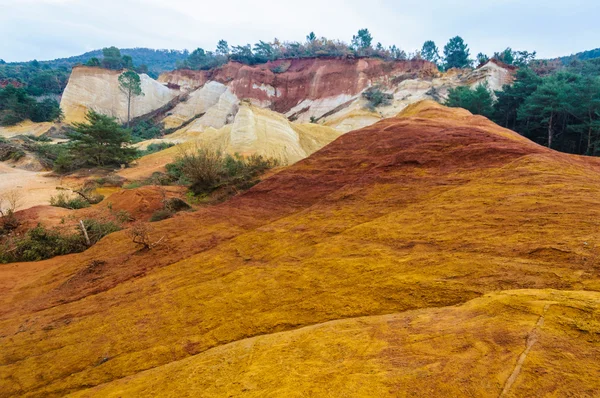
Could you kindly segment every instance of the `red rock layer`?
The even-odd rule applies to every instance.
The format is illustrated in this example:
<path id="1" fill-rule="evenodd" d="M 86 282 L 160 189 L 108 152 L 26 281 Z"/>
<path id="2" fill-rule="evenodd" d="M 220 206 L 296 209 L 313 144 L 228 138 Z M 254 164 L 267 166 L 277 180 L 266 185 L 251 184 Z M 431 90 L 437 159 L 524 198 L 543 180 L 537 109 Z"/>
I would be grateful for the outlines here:
<path id="1" fill-rule="evenodd" d="M 272 102 L 271 109 L 285 113 L 305 99 L 315 100 L 345 94 L 355 96 L 375 81 L 392 79 L 397 75 L 410 74 L 424 78 L 435 76 L 438 72 L 434 64 L 424 60 L 390 62 L 378 59 L 310 59 L 280 60 L 261 65 L 249 66 L 234 62 L 229 63 L 220 68 L 209 71 L 200 71 L 178 70 L 161 75 L 159 80 L 164 83 L 179 86 L 192 83 L 197 88 L 210 79 L 230 86 L 233 92 L 241 99 L 252 99 Z M 286 70 L 281 73 L 275 73 L 271 70 L 277 67 Z"/>

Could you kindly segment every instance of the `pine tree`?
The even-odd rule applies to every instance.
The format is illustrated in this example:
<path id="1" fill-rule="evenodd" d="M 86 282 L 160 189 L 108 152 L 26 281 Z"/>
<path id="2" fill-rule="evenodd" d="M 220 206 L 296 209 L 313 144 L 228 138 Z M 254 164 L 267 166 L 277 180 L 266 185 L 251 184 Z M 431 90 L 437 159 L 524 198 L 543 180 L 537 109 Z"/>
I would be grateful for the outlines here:
<path id="1" fill-rule="evenodd" d="M 449 40 L 449 41 L 444 48 L 445 64 L 446 70 L 453 68 L 465 68 L 471 66 L 472 62 L 469 58 L 470 53 L 468 47 L 460 36 L 457 36 Z"/>
<path id="2" fill-rule="evenodd" d="M 128 129 L 130 125 L 131 113 L 131 104 L 132 100 L 135 96 L 139 96 L 143 95 L 141 85 L 141 81 L 140 76 L 134 71 L 130 70 L 121 74 L 118 79 L 119 81 L 121 91 L 127 96 L 128 110 L 127 121 L 127 125 Z"/>
<path id="3" fill-rule="evenodd" d="M 538 134 L 543 130 L 546 134 L 546 145 L 550 148 L 552 148 L 557 133 L 556 129 L 565 125 L 564 119 L 568 116 L 569 102 L 568 98 L 571 94 L 572 87 L 568 83 L 568 76 L 565 74 L 558 74 L 545 79 L 533 94 L 529 96 L 518 112 L 518 118 L 522 120 L 527 119 L 529 127 L 527 131 L 531 134 Z"/>
<path id="4" fill-rule="evenodd" d="M 128 163 L 135 158 L 136 153 L 136 149 L 129 146 L 132 142 L 129 130 L 123 129 L 115 119 L 89 110 L 86 116 L 86 123 L 74 123 L 74 130 L 68 134 L 71 141 L 69 145 L 69 157 L 73 162 L 77 162 L 81 166 L 87 165 L 104 167 L 111 165 L 116 166 Z"/>
<path id="5" fill-rule="evenodd" d="M 422 58 L 436 64 L 437 65 L 438 64 L 440 59 L 439 50 L 434 41 L 429 40 L 424 43 L 422 48 L 421 50 L 421 54 Z"/>

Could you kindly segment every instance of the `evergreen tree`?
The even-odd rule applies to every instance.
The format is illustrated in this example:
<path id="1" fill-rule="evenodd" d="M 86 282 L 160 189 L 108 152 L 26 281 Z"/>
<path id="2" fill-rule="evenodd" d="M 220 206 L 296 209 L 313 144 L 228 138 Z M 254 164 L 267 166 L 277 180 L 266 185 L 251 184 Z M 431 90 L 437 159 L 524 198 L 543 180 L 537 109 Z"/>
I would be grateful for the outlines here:
<path id="1" fill-rule="evenodd" d="M 477 61 L 479 65 L 480 66 L 484 65 L 489 61 L 489 57 L 485 54 L 480 52 L 480 53 L 477 54 Z"/>
<path id="2" fill-rule="evenodd" d="M 130 132 L 122 128 L 115 119 L 89 110 L 86 116 L 86 123 L 74 123 L 74 131 L 67 134 L 71 140 L 68 148 L 69 160 L 77 166 L 98 166 L 102 167 L 107 166 L 118 166 L 122 164 L 127 164 L 135 158 L 137 152 L 135 148 L 130 147 L 131 139 Z"/>
<path id="3" fill-rule="evenodd" d="M 509 47 L 504 50 L 505 51 L 499 52 L 495 52 L 493 58 L 504 63 L 508 65 L 513 65 L 515 60 L 515 54 L 513 50 Z"/>
<path id="4" fill-rule="evenodd" d="M 122 68 L 128 69 L 132 69 L 134 68 L 133 61 L 132 57 L 128 55 L 124 55 L 122 58 Z"/>
<path id="5" fill-rule="evenodd" d="M 250 44 L 243 46 L 234 46 L 232 49 L 231 59 L 238 62 L 251 65 L 255 63 L 254 58 L 254 54 L 252 53 L 252 49 Z"/>
<path id="6" fill-rule="evenodd" d="M 307 42 L 311 43 L 316 41 L 317 39 L 317 37 L 314 32 L 310 32 L 307 36 L 306 38 Z"/>
<path id="7" fill-rule="evenodd" d="M 274 50 L 271 44 L 262 40 L 254 45 L 254 53 L 255 63 L 265 63 L 269 61 L 274 59 Z"/>
<path id="8" fill-rule="evenodd" d="M 368 29 L 360 29 L 357 34 L 353 36 L 352 41 L 352 47 L 357 53 L 362 54 L 364 53 L 366 49 L 370 48 L 373 40 L 373 38 Z"/>
<path id="9" fill-rule="evenodd" d="M 108 69 L 117 70 L 122 69 L 122 59 L 121 54 L 119 49 L 113 46 L 108 48 L 104 48 L 102 51 L 104 57 L 102 61 L 102 66 Z"/>
<path id="10" fill-rule="evenodd" d="M 101 65 L 101 64 L 98 58 L 94 57 L 92 57 L 87 61 L 85 65 L 87 66 L 94 67 L 100 67 Z"/>
<path id="11" fill-rule="evenodd" d="M 118 79 L 121 91 L 126 95 L 128 107 L 127 125 L 128 129 L 130 125 L 131 113 L 131 104 L 132 100 L 135 96 L 139 96 L 143 95 L 141 85 L 141 81 L 140 76 L 134 71 L 130 70 L 121 74 Z"/>
<path id="12" fill-rule="evenodd" d="M 471 66 L 472 62 L 469 58 L 470 52 L 467 45 L 465 44 L 463 39 L 459 36 L 457 36 L 449 40 L 449 41 L 444 48 L 445 64 L 446 70 L 453 68 L 466 68 Z"/>
<path id="13" fill-rule="evenodd" d="M 446 106 L 463 108 L 469 110 L 471 113 L 488 117 L 492 116 L 493 110 L 493 98 L 486 84 L 480 84 L 473 89 L 466 87 L 459 87 L 449 90 L 448 98 L 445 104 Z"/>
<path id="14" fill-rule="evenodd" d="M 220 40 L 217 45 L 216 52 L 217 55 L 224 56 L 228 56 L 230 52 L 228 42 L 224 40 Z"/>
<path id="15" fill-rule="evenodd" d="M 519 108 L 525 103 L 526 99 L 534 93 L 543 80 L 529 68 L 523 68 L 516 71 L 515 81 L 513 85 L 505 85 L 501 91 L 496 91 L 496 96 L 497 100 L 495 104 L 495 109 L 493 118 L 495 122 L 504 127 L 517 131 L 524 131 L 525 127 L 522 122 L 518 120 L 517 116 Z"/>
<path id="16" fill-rule="evenodd" d="M 569 84 L 569 80 L 574 77 L 566 74 L 557 74 L 545 79 L 533 94 L 527 98 L 523 106 L 519 108 L 518 115 L 519 120 L 527 120 L 527 130 L 525 133 L 533 138 L 539 138 L 541 132 L 545 132 L 546 136 L 546 145 L 552 149 L 557 133 L 557 128 L 560 129 L 560 126 L 565 126 L 568 118 L 569 102 L 569 98 L 573 93 L 573 87 Z"/>
<path id="17" fill-rule="evenodd" d="M 421 54 L 422 58 L 436 64 L 437 65 L 438 64 L 440 59 L 439 50 L 434 41 L 429 40 L 424 43 L 422 48 L 421 50 Z"/>
<path id="18" fill-rule="evenodd" d="M 584 153 L 588 155 L 594 155 L 598 153 L 598 141 L 600 137 L 600 78 L 595 76 L 582 76 L 575 84 L 572 91 L 572 94 L 568 100 L 570 103 L 569 113 L 574 117 L 573 123 L 568 126 L 568 131 L 575 134 L 579 134 L 580 138 L 579 142 L 584 144 L 578 148 L 578 153 Z"/>

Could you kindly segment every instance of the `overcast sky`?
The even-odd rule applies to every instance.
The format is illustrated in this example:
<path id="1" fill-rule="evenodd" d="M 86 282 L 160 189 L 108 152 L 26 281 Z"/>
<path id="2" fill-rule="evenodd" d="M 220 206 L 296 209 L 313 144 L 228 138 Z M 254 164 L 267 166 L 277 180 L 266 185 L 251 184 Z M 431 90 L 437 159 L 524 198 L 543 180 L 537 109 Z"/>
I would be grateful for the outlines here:
<path id="1" fill-rule="evenodd" d="M 387 46 L 394 44 L 407 51 L 418 49 L 425 40 L 433 39 L 441 49 L 450 37 L 460 34 L 469 45 L 473 55 L 481 51 L 490 54 L 510 46 L 514 49 L 536 51 L 541 58 L 555 57 L 600 47 L 600 0 L 427 0 L 423 1 L 383 0 L 92 0 L 0 0 L 0 58 L 9 61 L 45 60 L 82 54 L 87 51 L 113 45 L 121 48 L 140 47 L 184 49 L 213 49 L 219 39 L 225 39 L 232 45 L 251 43 L 261 40 L 303 41 L 307 33 L 314 31 L 317 35 L 349 41 L 358 28 L 369 28 L 375 39 Z"/>

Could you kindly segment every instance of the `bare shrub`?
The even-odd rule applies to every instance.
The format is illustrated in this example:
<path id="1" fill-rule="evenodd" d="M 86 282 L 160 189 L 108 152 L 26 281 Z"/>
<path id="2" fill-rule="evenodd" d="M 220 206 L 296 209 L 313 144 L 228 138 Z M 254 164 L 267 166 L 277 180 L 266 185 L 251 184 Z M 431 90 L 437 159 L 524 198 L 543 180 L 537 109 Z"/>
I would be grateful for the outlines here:
<path id="1" fill-rule="evenodd" d="M 22 201 L 22 195 L 19 191 L 15 190 L 10 190 L 0 195 L 0 221 L 2 225 L 2 229 L 7 232 L 11 231 L 18 228 L 20 224 L 15 214 L 16 210 L 20 205 Z"/>

